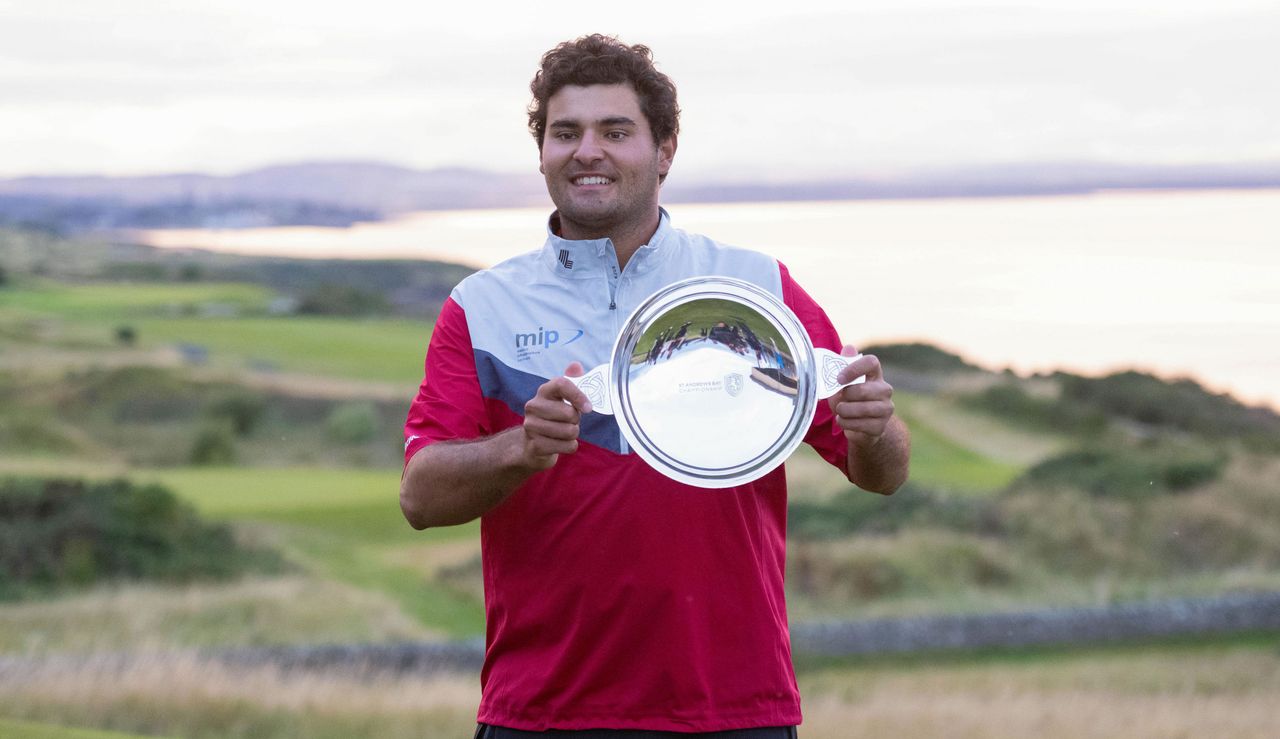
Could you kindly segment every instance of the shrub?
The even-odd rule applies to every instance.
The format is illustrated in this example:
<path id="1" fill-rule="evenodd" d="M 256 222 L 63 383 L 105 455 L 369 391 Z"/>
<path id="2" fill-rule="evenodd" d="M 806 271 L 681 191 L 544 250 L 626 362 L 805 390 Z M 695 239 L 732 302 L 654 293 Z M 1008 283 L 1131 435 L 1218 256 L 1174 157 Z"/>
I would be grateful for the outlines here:
<path id="1" fill-rule="evenodd" d="M 981 499 L 962 496 L 944 496 L 909 483 L 892 496 L 879 496 L 851 487 L 823 502 L 797 501 L 790 504 L 788 512 L 788 527 L 790 535 L 800 539 L 834 539 L 856 533 L 880 534 L 897 532 L 908 526 L 935 525 L 958 530 L 979 531 L 991 528 L 994 524 L 991 518 L 992 503 Z"/>
<path id="2" fill-rule="evenodd" d="M 860 348 L 863 353 L 876 355 L 882 363 L 891 364 L 896 367 L 925 372 L 981 372 L 981 368 L 967 362 L 959 356 L 945 351 L 931 344 L 919 343 L 875 345 Z"/>
<path id="3" fill-rule="evenodd" d="M 1220 476 L 1227 460 L 1224 455 L 1171 448 L 1139 448 L 1117 450 L 1091 449 L 1072 451 L 1046 460 L 1030 468 L 1014 484 L 1014 488 L 1029 484 L 1042 487 L 1068 486 L 1096 496 L 1137 499 L 1159 494 L 1183 492 L 1216 479 Z"/>
<path id="4" fill-rule="evenodd" d="M 1100 378 L 1088 378 L 1067 374 L 1056 375 L 1061 385 L 1064 399 L 1076 403 L 1091 405 L 1109 414 L 1156 426 L 1163 426 L 1205 435 L 1243 438 L 1269 449 L 1280 449 L 1280 416 L 1268 409 L 1245 406 L 1229 396 L 1210 393 L 1192 380 L 1184 379 L 1167 382 L 1149 374 L 1127 371 Z"/>
<path id="5" fill-rule="evenodd" d="M 310 289 L 300 297 L 296 311 L 301 314 L 354 316 L 384 314 L 390 312 L 390 305 L 381 293 L 346 285 L 323 283 Z"/>
<path id="6" fill-rule="evenodd" d="M 66 416 L 82 414 L 86 408 L 107 410 L 114 421 L 126 423 L 168 421 L 188 419 L 198 415 L 202 401 L 200 395 L 202 388 L 163 368 L 137 366 L 104 370 L 94 369 L 84 373 L 69 375 L 67 384 L 76 390 L 65 397 L 60 408 Z"/>
<path id="7" fill-rule="evenodd" d="M 135 345 L 137 341 L 137 333 L 135 328 L 129 325 L 123 325 L 116 328 L 115 333 L 115 339 L 118 344 L 130 347 Z"/>
<path id="8" fill-rule="evenodd" d="M 198 433 L 191 447 L 190 460 L 191 464 L 204 466 L 225 465 L 233 463 L 236 457 L 235 436 L 230 423 L 217 423 L 203 426 Z"/>
<path id="9" fill-rule="evenodd" d="M 352 444 L 366 443 L 374 439 L 379 432 L 380 420 L 377 408 L 370 402 L 347 402 L 335 406 L 327 419 L 326 426 L 329 436 L 336 441 Z"/>
<path id="10" fill-rule="evenodd" d="M 85 585 L 102 580 L 147 579 L 178 581 L 206 578 L 225 578 L 249 570 L 279 571 L 283 561 L 273 552 L 243 547 L 236 542 L 228 526 L 203 522 L 192 509 L 159 485 L 138 486 L 124 480 L 101 482 L 62 479 L 0 478 L 0 597 Z"/>
<path id="11" fill-rule="evenodd" d="M 245 392 L 234 392 L 212 402 L 208 408 L 208 414 L 214 418 L 228 420 L 237 436 L 247 436 L 256 428 L 264 413 L 266 405 L 262 397 Z"/>
<path id="12" fill-rule="evenodd" d="M 1106 417 L 1102 412 L 1085 404 L 1066 399 L 1042 398 L 1031 395 L 1018 385 L 1011 382 L 1003 382 L 991 386 L 978 393 L 962 397 L 960 402 L 968 407 L 997 416 L 1022 426 L 1037 429 L 1080 434 L 1101 431 L 1106 425 Z"/>

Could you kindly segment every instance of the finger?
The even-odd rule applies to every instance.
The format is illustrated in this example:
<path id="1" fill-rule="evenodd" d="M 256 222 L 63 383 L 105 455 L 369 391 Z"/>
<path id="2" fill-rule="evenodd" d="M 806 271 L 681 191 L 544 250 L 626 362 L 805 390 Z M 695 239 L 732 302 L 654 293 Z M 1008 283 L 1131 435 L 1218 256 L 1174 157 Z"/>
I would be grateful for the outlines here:
<path id="1" fill-rule="evenodd" d="M 836 403 L 843 402 L 855 402 L 881 400 L 889 400 L 893 394 L 893 388 L 888 383 L 881 381 L 877 381 L 843 387 L 833 398 Z"/>
<path id="2" fill-rule="evenodd" d="M 575 440 L 561 440 L 535 436 L 528 439 L 527 450 L 531 457 L 545 457 L 563 454 L 572 454 L 577 451 L 579 442 Z"/>
<path id="3" fill-rule="evenodd" d="M 837 418 L 837 423 L 847 436 L 852 433 L 858 433 L 873 437 L 884 435 L 888 422 L 886 418 Z"/>
<path id="4" fill-rule="evenodd" d="M 569 377 L 579 377 L 586 373 L 585 372 L 583 365 L 579 362 L 574 361 L 569 365 L 564 372 L 564 376 Z"/>
<path id="5" fill-rule="evenodd" d="M 843 419 L 887 419 L 893 415 L 894 407 L 892 401 L 866 401 L 862 402 L 842 402 L 837 404 L 834 410 L 837 417 Z"/>
<path id="6" fill-rule="evenodd" d="M 590 412 L 591 404 L 585 393 L 566 377 L 558 377 L 550 380 L 539 387 L 536 397 L 541 397 L 545 399 L 569 404 L 579 412 L 584 413 Z M 570 365 L 571 370 L 574 365 Z"/>
<path id="7" fill-rule="evenodd" d="M 884 378 L 879 359 L 874 355 L 864 355 L 849 363 L 837 376 L 837 381 L 843 383 L 851 382 L 858 377 L 865 376 L 868 383 Z M 848 352 L 854 349 L 851 345 L 847 345 L 842 352 L 842 356 L 851 356 Z"/>
<path id="8" fill-rule="evenodd" d="M 577 426 L 581 421 L 581 413 L 566 401 L 536 398 L 526 403 L 524 416 L 526 423 L 532 420 Z"/>
<path id="9" fill-rule="evenodd" d="M 530 415 L 526 417 L 524 424 L 526 434 L 560 440 L 572 440 L 577 439 L 580 433 L 580 425 L 575 422 L 554 421 Z"/>

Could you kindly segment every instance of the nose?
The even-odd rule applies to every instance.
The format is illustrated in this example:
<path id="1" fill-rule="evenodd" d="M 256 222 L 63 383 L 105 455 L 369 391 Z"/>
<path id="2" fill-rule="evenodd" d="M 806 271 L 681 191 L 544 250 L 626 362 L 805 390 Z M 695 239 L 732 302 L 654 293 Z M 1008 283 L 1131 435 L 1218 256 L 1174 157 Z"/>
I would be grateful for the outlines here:
<path id="1" fill-rule="evenodd" d="M 580 137 L 577 147 L 574 152 L 574 160 L 583 164 L 591 164 L 603 158 L 603 151 L 598 136 L 592 131 L 588 130 Z"/>

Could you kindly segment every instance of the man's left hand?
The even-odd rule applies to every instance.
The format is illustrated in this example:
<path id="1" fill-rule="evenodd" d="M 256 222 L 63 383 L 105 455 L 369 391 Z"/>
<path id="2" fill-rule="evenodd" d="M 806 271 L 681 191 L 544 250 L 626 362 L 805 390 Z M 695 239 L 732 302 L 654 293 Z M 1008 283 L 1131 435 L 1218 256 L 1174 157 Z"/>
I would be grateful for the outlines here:
<path id="1" fill-rule="evenodd" d="M 892 401 L 893 388 L 884 378 L 879 359 L 873 355 L 865 355 L 850 363 L 837 377 L 839 382 L 847 382 L 865 374 L 865 382 L 845 387 L 828 400 L 834 414 L 847 439 L 857 447 L 864 448 L 876 445 L 884 435 L 894 412 L 894 405 Z M 854 346 L 846 345 L 841 352 L 842 356 L 850 357 L 858 354 Z"/>

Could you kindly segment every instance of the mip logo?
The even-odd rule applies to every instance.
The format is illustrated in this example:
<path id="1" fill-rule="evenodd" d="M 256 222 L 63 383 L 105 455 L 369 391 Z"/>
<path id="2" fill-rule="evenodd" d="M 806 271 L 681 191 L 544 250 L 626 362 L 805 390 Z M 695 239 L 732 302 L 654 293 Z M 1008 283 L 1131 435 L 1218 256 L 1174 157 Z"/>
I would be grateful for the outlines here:
<path id="1" fill-rule="evenodd" d="M 521 333 L 515 333 L 515 345 L 516 349 L 550 348 L 556 344 L 565 345 L 572 344 L 583 336 L 585 332 L 583 329 L 568 329 L 565 334 L 573 333 L 572 338 L 562 342 L 562 335 L 559 330 L 539 328 L 537 332 Z"/>

